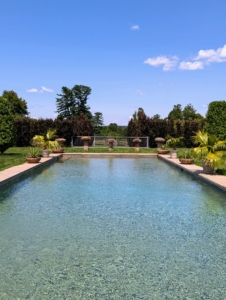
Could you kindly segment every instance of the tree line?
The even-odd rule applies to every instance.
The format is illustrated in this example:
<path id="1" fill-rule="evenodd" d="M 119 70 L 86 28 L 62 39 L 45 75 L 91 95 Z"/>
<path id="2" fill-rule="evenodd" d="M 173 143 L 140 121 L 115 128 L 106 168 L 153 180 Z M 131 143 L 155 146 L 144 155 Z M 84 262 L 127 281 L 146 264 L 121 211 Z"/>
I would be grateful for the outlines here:
<path id="1" fill-rule="evenodd" d="M 92 134 L 107 136 L 125 135 L 129 134 L 126 126 L 119 126 L 115 123 L 112 123 L 108 126 L 104 126 L 103 114 L 100 112 L 91 113 L 90 108 L 88 104 L 88 100 L 91 93 L 91 88 L 83 85 L 74 85 L 74 87 L 70 88 L 63 86 L 60 94 L 57 94 L 56 101 L 56 108 L 57 116 L 56 120 L 63 121 L 71 120 L 73 118 L 82 118 L 81 124 L 84 123 L 84 119 L 91 124 L 92 130 Z M 196 121 L 200 122 L 206 120 L 205 128 L 210 134 L 214 134 L 221 139 L 226 139 L 226 101 L 223 100 L 219 101 L 214 101 L 209 104 L 208 111 L 205 118 L 198 113 L 191 104 L 186 105 L 182 110 L 181 104 L 174 105 L 173 109 L 169 112 L 168 117 L 163 120 L 166 121 Z M 15 133 L 14 125 L 14 120 L 22 118 L 30 119 L 26 101 L 18 96 L 16 92 L 12 90 L 10 91 L 4 90 L 0 99 L 0 152 L 3 153 L 9 146 L 13 144 Z M 139 107 L 138 111 L 135 111 L 131 120 L 128 125 L 140 123 L 139 118 L 139 114 L 144 113 L 143 109 Z M 159 114 L 157 114 L 148 119 L 158 121 L 162 120 Z"/>

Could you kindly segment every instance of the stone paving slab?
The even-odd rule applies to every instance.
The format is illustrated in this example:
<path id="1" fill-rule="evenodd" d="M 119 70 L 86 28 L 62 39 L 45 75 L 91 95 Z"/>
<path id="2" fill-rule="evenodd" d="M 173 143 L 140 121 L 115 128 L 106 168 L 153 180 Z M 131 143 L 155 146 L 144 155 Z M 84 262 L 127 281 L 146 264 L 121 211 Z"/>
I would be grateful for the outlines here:
<path id="1" fill-rule="evenodd" d="M 23 164 L 6 169 L 2 171 L 0 171 L 0 187 L 1 187 L 10 183 L 18 179 L 23 176 L 28 174 L 41 167 L 46 166 L 54 162 L 63 155 L 61 154 L 51 154 L 49 158 L 41 158 L 40 162 L 38 163 L 28 163 L 26 162 Z"/>
<path id="2" fill-rule="evenodd" d="M 215 173 L 213 174 L 207 174 L 203 173 L 203 168 L 194 164 L 189 165 L 180 163 L 179 159 L 171 159 L 170 156 L 166 155 L 159 155 L 158 153 L 158 157 L 177 167 L 184 171 L 188 172 L 188 173 L 217 188 L 226 193 L 226 176 L 220 175 Z"/>

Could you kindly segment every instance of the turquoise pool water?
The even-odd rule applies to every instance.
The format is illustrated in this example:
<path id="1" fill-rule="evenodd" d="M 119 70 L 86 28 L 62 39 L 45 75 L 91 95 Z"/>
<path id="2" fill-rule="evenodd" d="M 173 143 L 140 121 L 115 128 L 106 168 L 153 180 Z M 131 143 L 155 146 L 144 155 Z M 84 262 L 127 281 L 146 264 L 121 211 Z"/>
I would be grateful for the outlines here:
<path id="1" fill-rule="evenodd" d="M 63 163 L 57 163 L 39 173 L 23 180 L 12 187 L 0 191 L 0 299 L 148 299 L 226 299 L 226 196 L 207 186 L 194 180 L 189 176 L 157 159 L 70 159 Z"/>

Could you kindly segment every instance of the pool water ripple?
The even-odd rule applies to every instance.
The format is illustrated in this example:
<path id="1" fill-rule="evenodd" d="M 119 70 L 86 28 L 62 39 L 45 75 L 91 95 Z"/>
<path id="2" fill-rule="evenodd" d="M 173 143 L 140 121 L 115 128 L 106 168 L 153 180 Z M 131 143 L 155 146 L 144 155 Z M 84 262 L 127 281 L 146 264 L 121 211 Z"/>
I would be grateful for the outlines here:
<path id="1" fill-rule="evenodd" d="M 98 159 L 70 159 L 61 164 L 56 164 L 21 181 L 12 187 L 0 190 L 0 299 L 160 299 L 226 299 L 225 277 L 226 273 L 226 200 L 224 195 L 157 159 Z"/>

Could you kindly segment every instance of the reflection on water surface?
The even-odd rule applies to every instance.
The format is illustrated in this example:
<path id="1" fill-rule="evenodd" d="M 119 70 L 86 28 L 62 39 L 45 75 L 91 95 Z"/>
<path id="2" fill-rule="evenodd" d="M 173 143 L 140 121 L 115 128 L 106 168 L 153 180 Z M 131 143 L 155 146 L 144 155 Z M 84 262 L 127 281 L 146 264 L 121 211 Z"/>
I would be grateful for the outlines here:
<path id="1" fill-rule="evenodd" d="M 226 259 L 226 203 L 224 195 L 194 180 L 189 176 L 155 159 L 70 159 L 62 164 L 56 164 L 38 174 L 24 180 L 9 189 L 1 190 L 0 197 L 0 291 L 1 299 L 156 299 L 226 299 L 225 281 Z"/>

